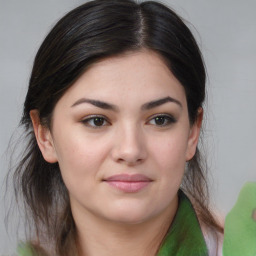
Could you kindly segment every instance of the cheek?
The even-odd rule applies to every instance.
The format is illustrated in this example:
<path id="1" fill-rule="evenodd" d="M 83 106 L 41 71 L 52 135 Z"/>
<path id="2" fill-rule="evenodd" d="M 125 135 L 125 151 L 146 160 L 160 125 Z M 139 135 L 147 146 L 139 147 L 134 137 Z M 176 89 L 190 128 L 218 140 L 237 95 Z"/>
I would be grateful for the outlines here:
<path id="1" fill-rule="evenodd" d="M 165 138 L 159 138 L 158 140 L 154 140 L 154 147 L 150 147 L 155 149 L 152 154 L 154 157 L 154 163 L 156 164 L 155 168 L 157 171 L 157 175 L 159 183 L 159 189 L 157 193 L 162 194 L 159 196 L 166 198 L 172 198 L 177 192 L 181 184 L 185 169 L 186 157 L 187 142 L 186 137 L 187 139 L 186 133 L 175 133 L 175 136 L 165 136 Z"/>
<path id="2" fill-rule="evenodd" d="M 67 186 L 77 186 L 77 184 L 81 184 L 88 183 L 93 179 L 97 179 L 98 172 L 106 154 L 107 149 L 105 145 L 94 140 L 91 140 L 80 135 L 76 133 L 67 135 L 62 133 L 56 136 L 55 144 L 55 148 L 59 164 L 63 179 Z"/>
<path id="3" fill-rule="evenodd" d="M 177 133 L 176 136 L 165 136 L 165 138 L 159 138 L 152 141 L 150 148 L 152 149 L 151 154 L 151 159 L 150 166 L 154 166 L 156 181 L 156 189 L 154 192 L 154 201 L 157 202 L 158 208 L 156 209 L 164 209 L 170 205 L 171 205 L 180 187 L 184 173 L 185 169 L 185 164 L 186 162 L 185 157 L 187 145 L 186 140 L 184 140 L 184 135 L 180 136 L 179 137 Z"/>
<path id="4" fill-rule="evenodd" d="M 186 136 L 182 134 L 176 134 L 176 136 L 171 136 L 163 138 L 158 140 L 152 141 L 152 145 L 153 153 L 157 162 L 161 167 L 160 169 L 168 171 L 169 170 L 171 170 L 167 173 L 178 172 L 183 171 L 185 164 L 186 160 L 186 156 L 187 144 Z"/>

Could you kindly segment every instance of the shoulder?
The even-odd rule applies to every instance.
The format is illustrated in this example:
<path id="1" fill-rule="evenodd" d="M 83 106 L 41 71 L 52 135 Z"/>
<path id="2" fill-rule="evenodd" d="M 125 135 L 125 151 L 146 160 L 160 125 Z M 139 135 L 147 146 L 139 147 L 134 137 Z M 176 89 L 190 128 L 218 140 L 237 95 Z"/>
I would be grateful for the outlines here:
<path id="1" fill-rule="evenodd" d="M 208 249 L 209 256 L 222 256 L 222 252 L 223 242 L 224 235 L 221 233 L 217 231 L 211 229 L 203 224 L 200 223 L 203 235 Z"/>

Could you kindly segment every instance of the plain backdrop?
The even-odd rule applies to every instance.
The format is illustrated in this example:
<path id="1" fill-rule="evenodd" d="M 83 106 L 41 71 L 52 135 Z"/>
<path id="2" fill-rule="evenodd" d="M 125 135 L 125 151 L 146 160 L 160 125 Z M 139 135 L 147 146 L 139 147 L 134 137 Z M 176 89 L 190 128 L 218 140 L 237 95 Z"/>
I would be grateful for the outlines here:
<path id="1" fill-rule="evenodd" d="M 171 0 L 163 2 L 174 8 L 179 14 L 191 23 L 189 25 L 197 39 L 204 55 L 208 74 L 208 80 L 207 84 L 208 98 L 206 108 L 205 141 L 211 174 L 213 182 L 211 187 L 212 205 L 217 214 L 224 216 L 232 207 L 243 184 L 247 181 L 256 181 L 256 47 L 256 0 L 251 0 Z M 1 186 L 8 171 L 8 156 L 6 150 L 10 138 L 18 124 L 21 116 L 22 108 L 34 56 L 43 39 L 49 30 L 62 15 L 73 8 L 85 2 L 80 0 L 0 0 L 0 118 L 1 122 L 0 129 L 0 180 Z M 1 192 L 0 217 L 0 256 L 15 251 L 17 234 L 16 229 L 7 233 L 5 228 L 4 219 L 7 209 L 3 200 L 3 188 Z"/>

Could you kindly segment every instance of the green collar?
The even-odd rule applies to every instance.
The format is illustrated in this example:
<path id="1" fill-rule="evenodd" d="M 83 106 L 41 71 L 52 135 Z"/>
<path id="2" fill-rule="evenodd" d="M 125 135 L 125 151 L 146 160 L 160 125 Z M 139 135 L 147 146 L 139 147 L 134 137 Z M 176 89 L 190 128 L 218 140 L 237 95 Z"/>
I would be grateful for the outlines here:
<path id="1" fill-rule="evenodd" d="M 180 189 L 179 194 L 179 206 L 176 215 L 174 219 L 159 251 L 157 256 L 208 256 L 208 250 L 201 230 L 200 225 L 195 212 L 191 203 L 184 193 Z"/>

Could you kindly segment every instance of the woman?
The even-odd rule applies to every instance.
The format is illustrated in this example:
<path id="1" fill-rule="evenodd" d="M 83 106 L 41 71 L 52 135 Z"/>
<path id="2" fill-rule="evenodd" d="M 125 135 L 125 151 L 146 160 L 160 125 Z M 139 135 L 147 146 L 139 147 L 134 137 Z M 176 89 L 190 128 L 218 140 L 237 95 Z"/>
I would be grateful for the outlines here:
<path id="1" fill-rule="evenodd" d="M 73 10 L 60 20 L 45 39 L 36 56 L 25 102 L 21 123 L 27 130 L 28 143 L 24 155 L 14 175 L 16 194 L 23 196 L 32 232 L 27 245 L 20 250 L 21 254 L 27 251 L 36 255 L 187 255 L 218 255 L 219 234 L 222 230 L 208 209 L 208 198 L 205 171 L 201 167 L 200 153 L 197 147 L 203 115 L 202 105 L 205 97 L 205 70 L 200 51 L 192 34 L 180 18 L 171 10 L 161 4 L 154 2 L 144 2 L 140 4 L 126 0 L 96 0 L 85 4 Z"/>

